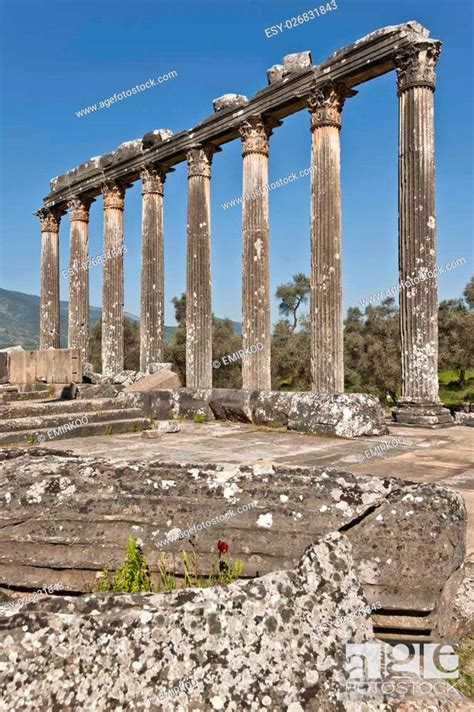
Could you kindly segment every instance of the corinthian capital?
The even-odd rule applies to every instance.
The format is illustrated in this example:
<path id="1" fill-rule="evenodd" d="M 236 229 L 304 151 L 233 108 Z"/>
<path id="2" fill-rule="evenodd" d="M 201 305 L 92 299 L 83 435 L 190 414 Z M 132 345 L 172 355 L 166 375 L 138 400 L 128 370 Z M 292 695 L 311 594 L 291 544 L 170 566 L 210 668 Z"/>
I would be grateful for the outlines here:
<path id="1" fill-rule="evenodd" d="M 240 127 L 240 132 L 243 147 L 242 154 L 244 156 L 251 153 L 257 153 L 268 156 L 269 151 L 268 140 L 272 133 L 274 127 L 280 125 L 281 122 L 270 118 L 264 119 L 259 116 L 253 116 L 244 121 Z"/>
<path id="2" fill-rule="evenodd" d="M 79 221 L 89 223 L 89 208 L 94 199 L 81 196 L 76 196 L 68 201 L 68 206 L 70 218 L 71 221 Z"/>
<path id="3" fill-rule="evenodd" d="M 342 83 L 328 82 L 312 91 L 307 100 L 307 105 L 311 115 L 311 130 L 321 126 L 334 126 L 340 129 L 340 117 L 344 104 L 346 98 L 354 96 L 358 93 L 348 88 Z"/>
<path id="4" fill-rule="evenodd" d="M 166 178 L 166 172 L 163 167 L 162 167 L 157 164 L 151 164 L 144 167 L 141 172 L 140 176 L 142 183 L 142 195 L 149 194 L 158 194 L 163 195 L 164 189 L 164 185 Z"/>
<path id="5" fill-rule="evenodd" d="M 58 233 L 62 212 L 61 210 L 42 208 L 44 209 L 39 210 L 37 214 L 40 220 L 41 232 Z"/>
<path id="6" fill-rule="evenodd" d="M 217 149 L 213 146 L 207 145 L 205 146 L 198 146 L 190 149 L 186 154 L 188 163 L 188 177 L 200 176 L 210 178 L 211 174 L 211 164 L 213 155 Z"/>
<path id="7" fill-rule="evenodd" d="M 423 86 L 428 87 L 434 90 L 436 77 L 435 66 L 439 57 L 441 49 L 441 43 L 437 40 L 433 41 L 416 42 L 400 50 L 395 54 L 393 59 L 397 74 L 399 93 L 413 86 Z"/>
<path id="8" fill-rule="evenodd" d="M 104 209 L 115 208 L 123 210 L 124 204 L 125 185 L 115 181 L 111 181 L 103 184 L 101 189 L 103 197 L 103 203 Z"/>

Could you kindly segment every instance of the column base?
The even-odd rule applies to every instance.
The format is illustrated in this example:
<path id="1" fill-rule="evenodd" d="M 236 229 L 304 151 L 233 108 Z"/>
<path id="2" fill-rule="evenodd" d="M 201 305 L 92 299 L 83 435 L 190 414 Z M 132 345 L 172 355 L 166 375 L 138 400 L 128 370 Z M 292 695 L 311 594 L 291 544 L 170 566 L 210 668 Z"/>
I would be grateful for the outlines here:
<path id="1" fill-rule="evenodd" d="M 455 424 L 452 416 L 449 410 L 440 403 L 416 403 L 407 401 L 398 403 L 397 407 L 392 410 L 392 416 L 394 421 L 399 425 L 411 427 L 422 427 L 434 429 L 438 429 L 452 426 Z"/>

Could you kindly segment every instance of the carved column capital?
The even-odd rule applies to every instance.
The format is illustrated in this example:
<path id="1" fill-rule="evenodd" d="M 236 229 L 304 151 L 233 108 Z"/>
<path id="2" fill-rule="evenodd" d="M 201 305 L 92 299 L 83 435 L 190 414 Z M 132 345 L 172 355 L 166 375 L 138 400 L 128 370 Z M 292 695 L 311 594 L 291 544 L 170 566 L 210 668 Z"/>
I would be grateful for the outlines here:
<path id="1" fill-rule="evenodd" d="M 216 147 L 209 145 L 202 145 L 190 149 L 186 154 L 188 165 L 188 178 L 198 176 L 210 178 L 211 174 L 211 168 L 212 158 L 214 154 L 218 150 Z"/>
<path id="2" fill-rule="evenodd" d="M 124 206 L 125 185 L 116 181 L 113 181 L 102 184 L 101 190 L 103 197 L 103 205 L 104 209 L 114 208 L 123 210 Z"/>
<path id="3" fill-rule="evenodd" d="M 79 195 L 72 198 L 68 201 L 68 208 L 71 221 L 79 221 L 89 223 L 89 208 L 94 199 Z"/>
<path id="4" fill-rule="evenodd" d="M 40 220 L 41 232 L 58 233 L 59 229 L 60 222 L 63 211 L 52 209 L 42 208 L 44 209 L 39 210 L 37 214 Z"/>
<path id="5" fill-rule="evenodd" d="M 260 116 L 252 116 L 242 123 L 239 130 L 241 135 L 243 148 L 242 153 L 243 156 L 253 153 L 256 153 L 268 156 L 269 153 L 268 140 L 275 126 L 281 125 L 281 122 L 270 118 L 265 119 Z"/>
<path id="6" fill-rule="evenodd" d="M 412 43 L 407 47 L 400 50 L 395 54 L 393 59 L 397 74 L 397 78 L 399 93 L 411 87 L 420 86 L 428 87 L 434 91 L 436 78 L 435 67 L 441 51 L 441 43 L 438 41 L 425 41 Z"/>
<path id="7" fill-rule="evenodd" d="M 164 185 L 166 178 L 166 172 L 164 168 L 158 164 L 150 164 L 142 168 L 140 175 L 142 183 L 142 195 L 149 194 L 158 194 L 163 195 L 164 191 Z"/>
<path id="8" fill-rule="evenodd" d="M 307 105 L 311 115 L 311 131 L 318 127 L 325 126 L 333 126 L 340 129 L 340 117 L 344 104 L 346 98 L 354 96 L 357 92 L 348 88 L 342 83 L 328 82 L 312 91 L 307 100 Z"/>

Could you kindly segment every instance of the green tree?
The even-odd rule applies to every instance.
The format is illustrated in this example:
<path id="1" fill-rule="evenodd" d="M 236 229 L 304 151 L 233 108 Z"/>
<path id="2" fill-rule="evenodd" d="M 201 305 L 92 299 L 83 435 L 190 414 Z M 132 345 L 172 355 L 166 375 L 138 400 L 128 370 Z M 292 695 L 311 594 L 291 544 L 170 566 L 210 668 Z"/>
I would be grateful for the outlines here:
<path id="1" fill-rule="evenodd" d="M 186 296 L 184 292 L 179 298 L 175 297 L 172 301 L 175 309 L 175 318 L 178 323 L 170 343 L 165 347 L 165 358 L 174 364 L 183 384 L 186 380 Z M 234 327 L 232 321 L 228 319 L 219 319 L 212 315 L 213 360 L 220 360 L 224 355 L 232 354 L 242 348 L 242 340 L 240 335 L 234 333 Z M 220 361 L 220 368 L 213 370 L 213 386 L 224 388 L 241 388 L 242 381 L 241 376 L 241 360 L 225 365 Z"/>
<path id="2" fill-rule="evenodd" d="M 310 279 L 303 273 L 298 273 L 293 276 L 291 281 L 278 286 L 276 292 L 276 298 L 280 300 L 279 309 L 280 314 L 288 319 L 291 315 L 292 323 L 290 327 L 292 332 L 295 332 L 298 322 L 297 310 L 300 306 L 307 303 L 310 290 Z"/>
<path id="3" fill-rule="evenodd" d="M 165 352 L 165 361 L 173 363 L 180 378 L 182 384 L 185 384 L 186 376 L 186 295 L 183 293 L 180 298 L 175 297 L 171 300 L 175 310 L 175 317 L 177 325 L 170 342 L 165 345 L 164 354 Z"/>
<path id="4" fill-rule="evenodd" d="M 474 276 L 472 276 L 470 280 L 466 285 L 463 293 L 466 304 L 469 310 L 474 310 Z"/>
<path id="5" fill-rule="evenodd" d="M 393 298 L 387 298 L 379 306 L 370 305 L 366 307 L 364 314 L 357 308 L 350 308 L 345 321 L 344 340 L 345 378 L 346 389 L 350 391 L 361 391 L 375 394 L 385 406 L 389 395 L 395 404 L 401 384 L 399 324 L 398 310 Z"/>
<path id="6" fill-rule="evenodd" d="M 283 390 L 302 391 L 311 389 L 310 354 L 310 333 L 308 320 L 300 320 L 301 328 L 298 332 L 294 332 L 287 319 L 282 319 L 275 324 L 272 340 L 272 356 L 271 360 L 272 376 L 272 388 L 276 390 Z"/>
<path id="7" fill-rule="evenodd" d="M 438 360 L 439 368 L 444 369 L 456 368 L 459 372 L 459 385 L 462 389 L 465 385 L 466 370 L 474 366 L 474 281 L 472 277 L 464 290 L 464 299 L 454 299 L 442 301 L 439 306 L 438 329 L 438 339 L 439 347 Z"/>

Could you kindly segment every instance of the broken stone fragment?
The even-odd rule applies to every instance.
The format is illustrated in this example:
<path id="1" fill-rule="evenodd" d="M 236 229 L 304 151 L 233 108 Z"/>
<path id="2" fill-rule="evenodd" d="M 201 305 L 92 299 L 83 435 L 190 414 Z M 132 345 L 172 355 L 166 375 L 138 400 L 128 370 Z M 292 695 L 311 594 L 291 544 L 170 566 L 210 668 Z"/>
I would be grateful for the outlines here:
<path id="1" fill-rule="evenodd" d="M 285 73 L 283 65 L 276 64 L 271 67 L 267 70 L 268 84 L 272 84 L 282 80 Z"/>
<path id="2" fill-rule="evenodd" d="M 161 369 L 150 375 L 145 375 L 137 381 L 135 378 L 126 382 L 126 392 L 142 391 L 170 389 L 177 389 L 181 387 L 180 377 L 175 372 L 164 369 Z"/>
<path id="3" fill-rule="evenodd" d="M 366 603 L 356 576 L 348 539 L 339 533 L 332 533 L 306 550 L 292 570 L 274 572 L 253 580 L 241 580 L 226 586 L 172 591 L 167 594 L 92 594 L 78 598 L 59 596 L 25 605 L 19 612 L 7 613 L 0 654 L 1 670 L 0 693 L 13 710 L 33 710 L 40 690 L 45 709 L 89 709 L 92 689 L 95 709 L 111 712 L 114 708 L 114 690 L 131 690 L 139 709 L 155 709 L 146 702 L 189 678 L 194 684 L 179 696 L 183 703 L 157 705 L 156 709 L 191 710 L 289 710 L 295 712 L 306 710 L 351 709 L 342 702 L 346 642 L 375 642 L 368 614 L 363 613 L 319 636 L 315 631 L 320 625 L 363 608 Z M 365 701 L 370 712 L 382 709 L 382 695 L 377 689 L 367 694 Z M 236 684 L 232 670 L 237 670 L 246 684 Z M 309 697 L 316 705 L 307 707 Z"/>
<path id="4" fill-rule="evenodd" d="M 156 129 L 147 133 L 141 138 L 143 149 L 147 149 L 172 137 L 174 133 L 168 129 Z"/>
<path id="5" fill-rule="evenodd" d="M 217 98 L 213 100 L 213 104 L 214 112 L 218 112 L 226 109 L 233 108 L 238 108 L 248 103 L 248 98 L 243 95 L 229 93 Z"/>
<path id="6" fill-rule="evenodd" d="M 179 432 L 180 428 L 180 423 L 176 420 L 162 420 L 160 421 L 154 421 L 153 425 L 153 429 L 155 432 L 166 433 L 172 433 Z"/>
<path id="7" fill-rule="evenodd" d="M 312 60 L 310 51 L 301 51 L 303 52 L 288 54 L 283 58 L 283 62 L 285 73 L 298 71 L 302 71 L 306 70 L 312 66 Z"/>
<path id="8" fill-rule="evenodd" d="M 173 363 L 169 362 L 152 362 L 148 364 L 146 369 L 146 373 L 150 375 L 155 373 L 161 370 L 175 371 L 176 369 Z"/>

